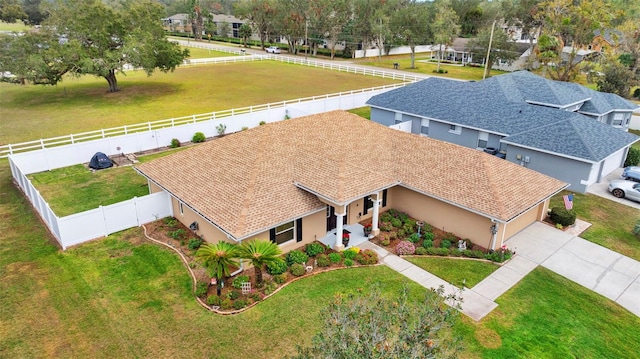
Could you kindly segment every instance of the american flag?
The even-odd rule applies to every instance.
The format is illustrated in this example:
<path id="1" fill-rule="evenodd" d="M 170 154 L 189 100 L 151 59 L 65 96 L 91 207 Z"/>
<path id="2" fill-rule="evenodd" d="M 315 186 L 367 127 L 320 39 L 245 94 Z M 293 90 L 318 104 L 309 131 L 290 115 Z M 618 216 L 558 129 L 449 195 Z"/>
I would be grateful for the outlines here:
<path id="1" fill-rule="evenodd" d="M 571 210 L 573 206 L 573 194 L 568 194 L 570 195 L 564 195 L 563 198 L 564 203 L 565 207 L 567 210 Z"/>

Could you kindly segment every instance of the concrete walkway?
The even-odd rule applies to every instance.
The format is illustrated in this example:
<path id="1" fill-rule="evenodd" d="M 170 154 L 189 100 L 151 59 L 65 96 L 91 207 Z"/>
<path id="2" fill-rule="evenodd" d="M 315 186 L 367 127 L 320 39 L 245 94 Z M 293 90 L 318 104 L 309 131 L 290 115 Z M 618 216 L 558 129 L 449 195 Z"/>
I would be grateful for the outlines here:
<path id="1" fill-rule="evenodd" d="M 578 222 L 575 230 L 562 231 L 540 222 L 536 222 L 514 236 L 506 243 L 508 247 L 516 251 L 516 256 L 472 288 L 465 288 L 461 295 L 463 301 L 461 305 L 463 313 L 478 322 L 498 306 L 494 301 L 517 283 L 539 265 L 549 269 L 616 302 L 636 315 L 640 317 L 640 262 L 634 260 L 576 236 L 590 225 L 584 222 Z M 451 284 L 396 255 L 370 242 L 365 242 L 358 246 L 363 249 L 370 249 L 376 251 L 381 262 L 403 275 L 426 288 L 436 288 L 443 286 L 446 294 L 456 293 L 460 290 Z"/>

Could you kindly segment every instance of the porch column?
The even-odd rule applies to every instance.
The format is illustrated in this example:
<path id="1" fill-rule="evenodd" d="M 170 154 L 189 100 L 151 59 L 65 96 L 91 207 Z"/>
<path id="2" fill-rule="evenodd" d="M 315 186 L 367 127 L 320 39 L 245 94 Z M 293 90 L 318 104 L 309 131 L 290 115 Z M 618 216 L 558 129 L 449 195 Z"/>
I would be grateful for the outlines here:
<path id="1" fill-rule="evenodd" d="M 380 231 L 378 227 L 379 213 L 380 199 L 380 195 L 379 193 L 374 196 L 371 196 L 370 199 L 373 203 L 372 224 L 372 230 L 371 234 L 374 236 L 378 235 Z"/>
<path id="2" fill-rule="evenodd" d="M 336 242 L 334 246 L 334 250 L 339 251 L 343 251 L 345 247 L 342 243 L 343 225 L 343 220 L 345 213 L 341 214 L 337 213 L 335 214 L 336 218 Z"/>

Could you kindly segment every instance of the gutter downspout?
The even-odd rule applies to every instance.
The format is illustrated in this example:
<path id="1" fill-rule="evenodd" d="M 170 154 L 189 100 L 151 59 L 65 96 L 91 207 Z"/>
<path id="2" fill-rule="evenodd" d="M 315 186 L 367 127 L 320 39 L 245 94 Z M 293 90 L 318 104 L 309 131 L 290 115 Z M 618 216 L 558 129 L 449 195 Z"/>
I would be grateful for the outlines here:
<path id="1" fill-rule="evenodd" d="M 493 223 L 490 229 L 492 236 L 490 247 L 491 250 L 495 250 L 495 243 L 498 231 L 499 224 L 496 220 L 492 218 L 491 221 Z"/>
<path id="2" fill-rule="evenodd" d="M 229 276 L 232 277 L 240 273 L 244 270 L 244 261 L 242 260 L 240 260 L 240 264 L 239 269 L 230 274 Z M 228 239 L 232 239 L 229 235 L 228 238 Z M 242 242 L 241 240 L 240 243 Z"/>

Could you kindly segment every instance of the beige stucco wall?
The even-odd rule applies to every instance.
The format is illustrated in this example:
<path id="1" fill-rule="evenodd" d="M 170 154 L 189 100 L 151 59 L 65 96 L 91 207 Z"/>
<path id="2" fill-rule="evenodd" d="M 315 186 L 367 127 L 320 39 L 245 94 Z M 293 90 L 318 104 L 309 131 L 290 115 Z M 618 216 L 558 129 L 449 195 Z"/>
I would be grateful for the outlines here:
<path id="1" fill-rule="evenodd" d="M 491 223 L 490 219 L 473 213 L 438 200 L 412 191 L 400 186 L 396 186 L 388 191 L 387 200 L 388 208 L 394 208 L 404 212 L 415 218 L 426 222 L 442 230 L 453 233 L 462 238 L 468 238 L 474 243 L 487 248 L 489 247 L 492 236 L 490 232 Z"/>
<path id="2" fill-rule="evenodd" d="M 515 234 L 519 232 L 537 220 L 539 213 L 544 206 L 544 203 L 537 206 L 524 213 L 515 219 L 505 225 L 505 231 L 501 243 L 497 243 L 496 244 L 496 248 L 499 248 L 503 243 L 505 241 Z"/>
<path id="3" fill-rule="evenodd" d="M 187 206 L 183 204 L 183 213 L 180 212 L 179 203 L 177 199 L 172 197 L 172 205 L 175 218 L 188 228 L 191 223 L 197 222 L 199 229 L 194 233 L 201 237 L 206 241 L 212 243 L 216 243 L 220 241 L 226 241 L 231 243 L 235 243 L 235 241 L 227 238 L 227 235 L 205 220 L 198 214 L 193 211 Z"/>
<path id="4" fill-rule="evenodd" d="M 154 193 L 161 192 L 162 190 L 161 188 L 152 182 L 150 181 L 148 181 L 149 187 L 149 191 L 150 193 Z"/>

